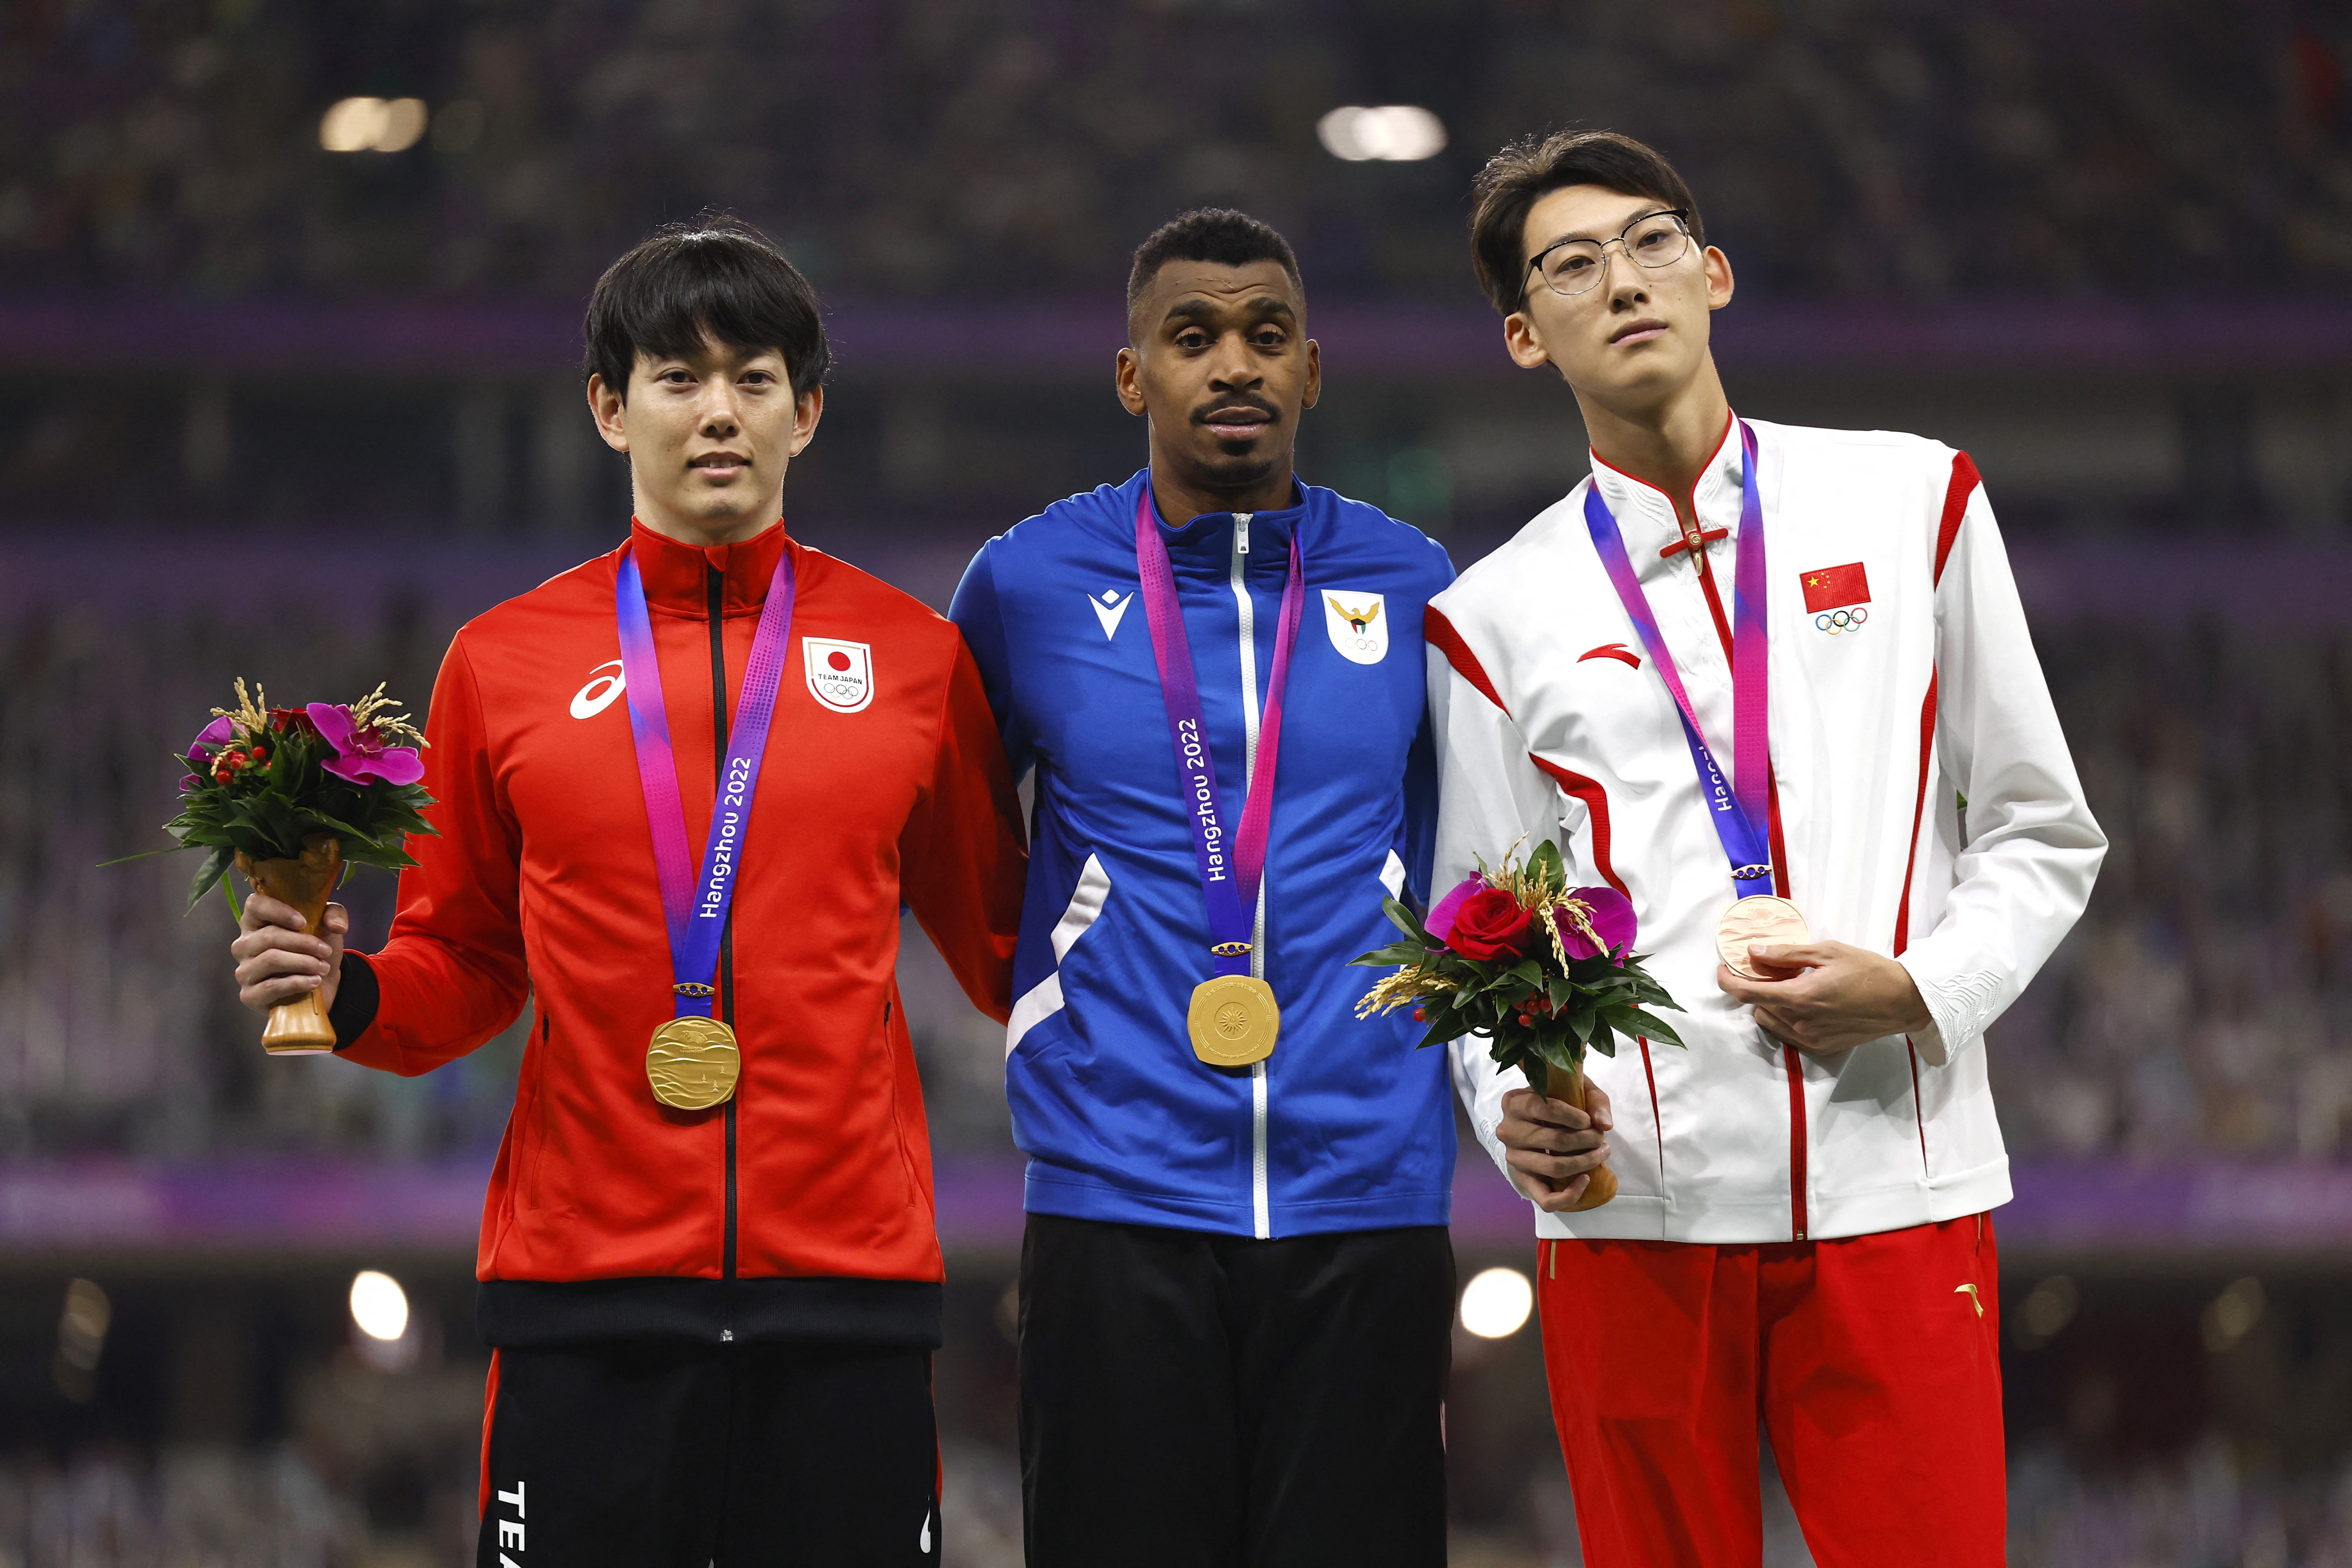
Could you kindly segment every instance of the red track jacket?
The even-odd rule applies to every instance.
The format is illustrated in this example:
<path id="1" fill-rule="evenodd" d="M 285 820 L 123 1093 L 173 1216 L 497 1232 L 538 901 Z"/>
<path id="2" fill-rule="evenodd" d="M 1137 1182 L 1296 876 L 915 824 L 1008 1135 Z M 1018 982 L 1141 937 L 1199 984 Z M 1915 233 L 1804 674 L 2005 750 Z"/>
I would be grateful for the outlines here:
<path id="1" fill-rule="evenodd" d="M 481 1329 L 491 1344 L 529 1345 L 630 1336 L 741 1341 L 812 1338 L 936 1345 L 941 1275 L 921 1090 L 894 981 L 902 902 L 913 910 L 977 1006 L 1003 1020 L 1026 868 L 1017 802 L 975 666 L 954 626 L 910 597 L 772 529 L 735 546 L 695 549 L 636 526 L 632 534 L 649 604 L 690 839 L 699 852 L 724 744 L 715 722 L 733 713 L 760 610 L 781 551 L 792 549 L 798 585 L 792 638 L 720 960 L 717 1015 L 736 1027 L 743 1058 L 738 1093 L 721 1108 L 683 1113 L 655 1100 L 644 1068 L 648 1037 L 672 1013 L 671 963 L 618 658 L 615 550 L 493 609 L 460 629 L 440 669 L 426 725 L 434 837 L 415 839 L 390 939 L 379 953 L 347 955 L 333 1016 L 343 1054 L 373 1068 L 422 1074 L 482 1045 L 534 1004 L 516 1100 L 488 1193 L 478 1255 Z"/>

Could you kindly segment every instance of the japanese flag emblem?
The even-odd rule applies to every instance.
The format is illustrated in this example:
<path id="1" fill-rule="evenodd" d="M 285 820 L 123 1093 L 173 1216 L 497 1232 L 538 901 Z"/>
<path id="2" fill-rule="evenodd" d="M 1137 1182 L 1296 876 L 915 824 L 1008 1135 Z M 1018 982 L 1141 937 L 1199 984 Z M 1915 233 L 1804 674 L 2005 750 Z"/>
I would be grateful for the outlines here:
<path id="1" fill-rule="evenodd" d="M 1346 589 L 1323 590 L 1327 631 L 1335 648 L 1347 659 L 1363 665 L 1376 664 L 1383 658 L 1391 643 L 1382 594 L 1353 592 Z"/>
<path id="2" fill-rule="evenodd" d="M 870 646 L 863 643 L 803 637 L 803 643 L 806 679 L 809 691 L 824 708 L 845 713 L 860 711 L 869 706 L 873 697 Z"/>

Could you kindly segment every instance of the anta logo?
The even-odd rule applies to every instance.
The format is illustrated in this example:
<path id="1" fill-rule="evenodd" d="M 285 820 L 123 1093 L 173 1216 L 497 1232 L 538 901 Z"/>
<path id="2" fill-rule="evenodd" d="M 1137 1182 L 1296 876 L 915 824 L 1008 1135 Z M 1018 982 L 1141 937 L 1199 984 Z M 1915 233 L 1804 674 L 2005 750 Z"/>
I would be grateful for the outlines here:
<path id="1" fill-rule="evenodd" d="M 1337 588 L 1325 594 L 1327 632 L 1336 650 L 1350 661 L 1364 665 L 1379 663 L 1389 648 L 1389 626 L 1383 614 L 1384 595 L 1378 593 L 1360 593 Z"/>
<path id="2" fill-rule="evenodd" d="M 874 692 L 869 644 L 803 637 L 804 667 L 808 689 L 821 705 L 835 711 L 847 713 L 860 711 L 871 704 Z"/>
<path id="3" fill-rule="evenodd" d="M 1114 639 L 1122 619 L 1134 596 L 1131 591 L 1123 597 L 1114 590 L 1106 589 L 1097 596 L 1089 595 L 1088 602 L 1101 626 L 1108 639 Z"/>
<path id="4" fill-rule="evenodd" d="M 1577 662 L 1603 658 L 1619 660 L 1634 668 L 1640 668 L 1641 658 L 1621 643 L 1612 643 L 1596 647 L 1580 655 Z"/>
<path id="5" fill-rule="evenodd" d="M 571 700 L 569 713 L 576 720 L 587 720 L 602 712 L 622 695 L 626 686 L 621 660 L 614 659 L 599 666 L 592 673 L 592 678 Z"/>

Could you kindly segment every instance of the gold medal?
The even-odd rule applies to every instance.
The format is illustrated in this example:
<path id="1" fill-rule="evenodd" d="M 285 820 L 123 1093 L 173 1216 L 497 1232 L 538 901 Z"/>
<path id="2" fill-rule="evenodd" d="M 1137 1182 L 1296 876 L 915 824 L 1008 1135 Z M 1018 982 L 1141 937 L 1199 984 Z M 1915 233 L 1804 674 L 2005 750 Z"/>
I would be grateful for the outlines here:
<path id="1" fill-rule="evenodd" d="M 740 1054 L 733 1031 L 726 1024 L 709 1016 L 679 1016 L 667 1020 L 654 1032 L 646 1054 L 646 1071 L 653 1093 L 664 1105 L 682 1110 L 701 1110 L 721 1104 L 732 1096 L 740 1073 Z"/>
<path id="2" fill-rule="evenodd" d="M 1812 941 L 1808 922 L 1793 902 L 1775 896 L 1760 895 L 1737 900 L 1718 916 L 1717 946 L 1722 962 L 1735 973 L 1749 979 L 1786 978 L 1784 974 L 1768 974 L 1759 971 L 1748 948 L 1754 943 L 1801 944 Z"/>
<path id="3" fill-rule="evenodd" d="M 1272 989 L 1263 980 L 1241 974 L 1212 978 L 1195 986 L 1188 1013 L 1188 1030 L 1196 1056 L 1206 1064 L 1224 1068 L 1246 1067 L 1267 1058 L 1275 1050 L 1281 1016 Z"/>

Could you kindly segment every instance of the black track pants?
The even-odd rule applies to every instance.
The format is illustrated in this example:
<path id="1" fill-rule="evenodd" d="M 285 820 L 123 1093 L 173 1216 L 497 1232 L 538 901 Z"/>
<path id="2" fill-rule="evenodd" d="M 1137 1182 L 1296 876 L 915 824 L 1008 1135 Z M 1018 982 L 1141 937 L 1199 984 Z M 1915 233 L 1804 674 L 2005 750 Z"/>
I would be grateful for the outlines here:
<path id="1" fill-rule="evenodd" d="M 1454 1273 L 1448 1230 L 1435 1226 L 1265 1240 L 1034 1215 L 1027 1219 L 1020 1281 L 1020 1426 L 1028 1568 L 1314 1568 L 1320 1564 L 1439 1568 L 1446 1558 L 1443 1406 L 1450 1358 Z"/>
<path id="2" fill-rule="evenodd" d="M 478 1568 L 910 1568 L 940 1563 L 939 1462 L 927 1352 L 788 1343 L 709 1346 L 649 1341 L 498 1351 L 492 1365 L 485 1427 Z"/>

